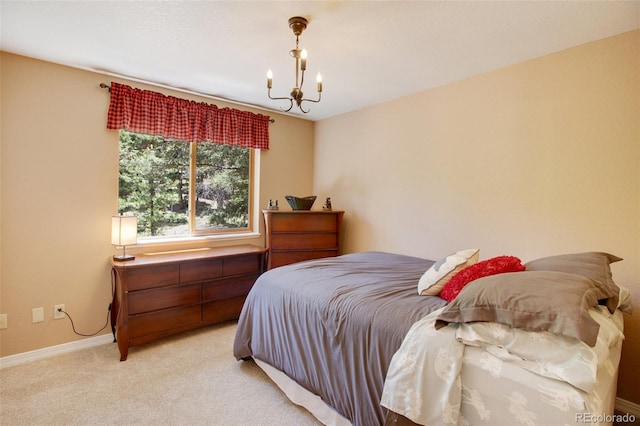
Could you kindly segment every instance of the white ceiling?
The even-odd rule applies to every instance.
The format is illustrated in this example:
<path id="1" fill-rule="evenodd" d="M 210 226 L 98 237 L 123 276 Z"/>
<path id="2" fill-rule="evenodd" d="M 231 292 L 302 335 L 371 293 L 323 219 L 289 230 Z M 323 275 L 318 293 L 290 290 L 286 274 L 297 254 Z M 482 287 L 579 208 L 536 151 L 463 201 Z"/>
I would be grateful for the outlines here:
<path id="1" fill-rule="evenodd" d="M 324 80 L 323 100 L 318 104 L 309 104 L 310 114 L 295 113 L 306 119 L 318 120 L 386 101 L 640 27 L 640 1 L 181 1 L 0 1 L 1 32 L 0 47 L 5 51 L 57 63 L 182 89 L 273 110 L 289 104 L 268 100 L 266 93 L 266 72 L 270 67 L 274 72 L 273 95 L 287 96 L 294 83 L 294 61 L 287 52 L 295 46 L 295 38 L 286 21 L 293 16 L 303 16 L 310 20 L 307 30 L 300 36 L 300 45 L 309 52 L 305 90 L 307 96 L 315 98 L 315 75 L 320 71 Z"/>

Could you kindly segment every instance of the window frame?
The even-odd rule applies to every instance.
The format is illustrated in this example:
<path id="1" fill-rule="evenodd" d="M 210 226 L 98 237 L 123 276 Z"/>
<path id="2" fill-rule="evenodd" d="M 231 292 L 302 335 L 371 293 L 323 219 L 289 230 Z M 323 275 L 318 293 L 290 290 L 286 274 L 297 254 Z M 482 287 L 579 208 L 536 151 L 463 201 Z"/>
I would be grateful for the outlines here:
<path id="1" fill-rule="evenodd" d="M 253 238 L 260 236 L 257 209 L 259 202 L 259 184 L 258 180 L 260 159 L 259 149 L 246 147 L 241 147 L 249 150 L 248 203 L 247 227 L 239 228 L 228 228 L 214 231 L 196 229 L 196 220 L 195 202 L 196 196 L 195 185 L 197 169 L 196 162 L 197 142 L 179 141 L 189 144 L 189 204 L 187 212 L 187 219 L 189 227 L 189 234 L 170 236 L 165 235 L 155 236 L 138 236 L 137 245 L 149 246 L 206 240 L 223 240 Z M 120 173 L 120 155 L 118 155 L 118 177 Z M 118 188 L 118 210 L 120 211 L 119 198 L 119 185 Z M 118 138 L 120 152 L 120 134 Z M 171 139 L 159 136 L 165 140 Z"/>

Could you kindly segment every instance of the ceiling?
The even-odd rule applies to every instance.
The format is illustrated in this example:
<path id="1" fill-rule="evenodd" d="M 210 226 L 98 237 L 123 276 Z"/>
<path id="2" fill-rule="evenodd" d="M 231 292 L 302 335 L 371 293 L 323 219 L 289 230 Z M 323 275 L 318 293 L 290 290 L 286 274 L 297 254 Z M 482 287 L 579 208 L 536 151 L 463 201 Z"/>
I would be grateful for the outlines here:
<path id="1" fill-rule="evenodd" d="M 294 84 L 294 61 L 287 52 L 295 47 L 295 38 L 286 21 L 294 15 L 309 18 L 309 26 L 300 37 L 300 45 L 309 51 L 305 89 L 308 97 L 315 98 L 315 76 L 319 71 L 323 77 L 322 102 L 308 105 L 311 110 L 307 115 L 295 110 L 295 115 L 315 121 L 397 98 L 602 38 L 640 28 L 640 1 L 241 1 L 0 1 L 1 32 L 0 47 L 4 51 L 79 68 L 204 94 L 217 98 L 277 111 L 289 102 L 268 100 L 266 90 L 266 70 L 273 69 L 273 96 L 287 96 Z M 109 76 L 95 83 L 109 82 Z"/>

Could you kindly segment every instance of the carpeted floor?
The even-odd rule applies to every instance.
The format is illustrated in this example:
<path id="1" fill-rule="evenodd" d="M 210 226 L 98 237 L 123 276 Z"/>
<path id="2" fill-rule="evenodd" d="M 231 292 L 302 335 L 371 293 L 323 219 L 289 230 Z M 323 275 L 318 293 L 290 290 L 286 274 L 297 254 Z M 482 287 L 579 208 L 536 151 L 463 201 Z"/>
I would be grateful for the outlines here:
<path id="1" fill-rule="evenodd" d="M 163 339 L 143 346 L 131 348 L 126 362 L 120 362 L 116 343 L 77 351 L 0 370 L 0 422 L 3 426 L 20 425 L 139 425 L 154 424 L 179 425 L 320 425 L 318 421 L 305 410 L 291 403 L 254 362 L 237 362 L 233 356 L 232 346 L 236 323 L 229 322 Z"/>

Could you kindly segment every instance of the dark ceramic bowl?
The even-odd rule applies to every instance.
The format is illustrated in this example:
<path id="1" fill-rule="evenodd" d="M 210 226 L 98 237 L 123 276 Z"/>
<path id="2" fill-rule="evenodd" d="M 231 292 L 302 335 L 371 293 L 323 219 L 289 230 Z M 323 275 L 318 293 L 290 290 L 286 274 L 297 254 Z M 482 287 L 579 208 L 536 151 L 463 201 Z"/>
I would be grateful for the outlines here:
<path id="1" fill-rule="evenodd" d="M 310 210 L 315 201 L 317 197 L 316 196 L 298 197 L 293 196 L 289 195 L 286 195 L 285 198 L 290 206 L 294 210 Z"/>

